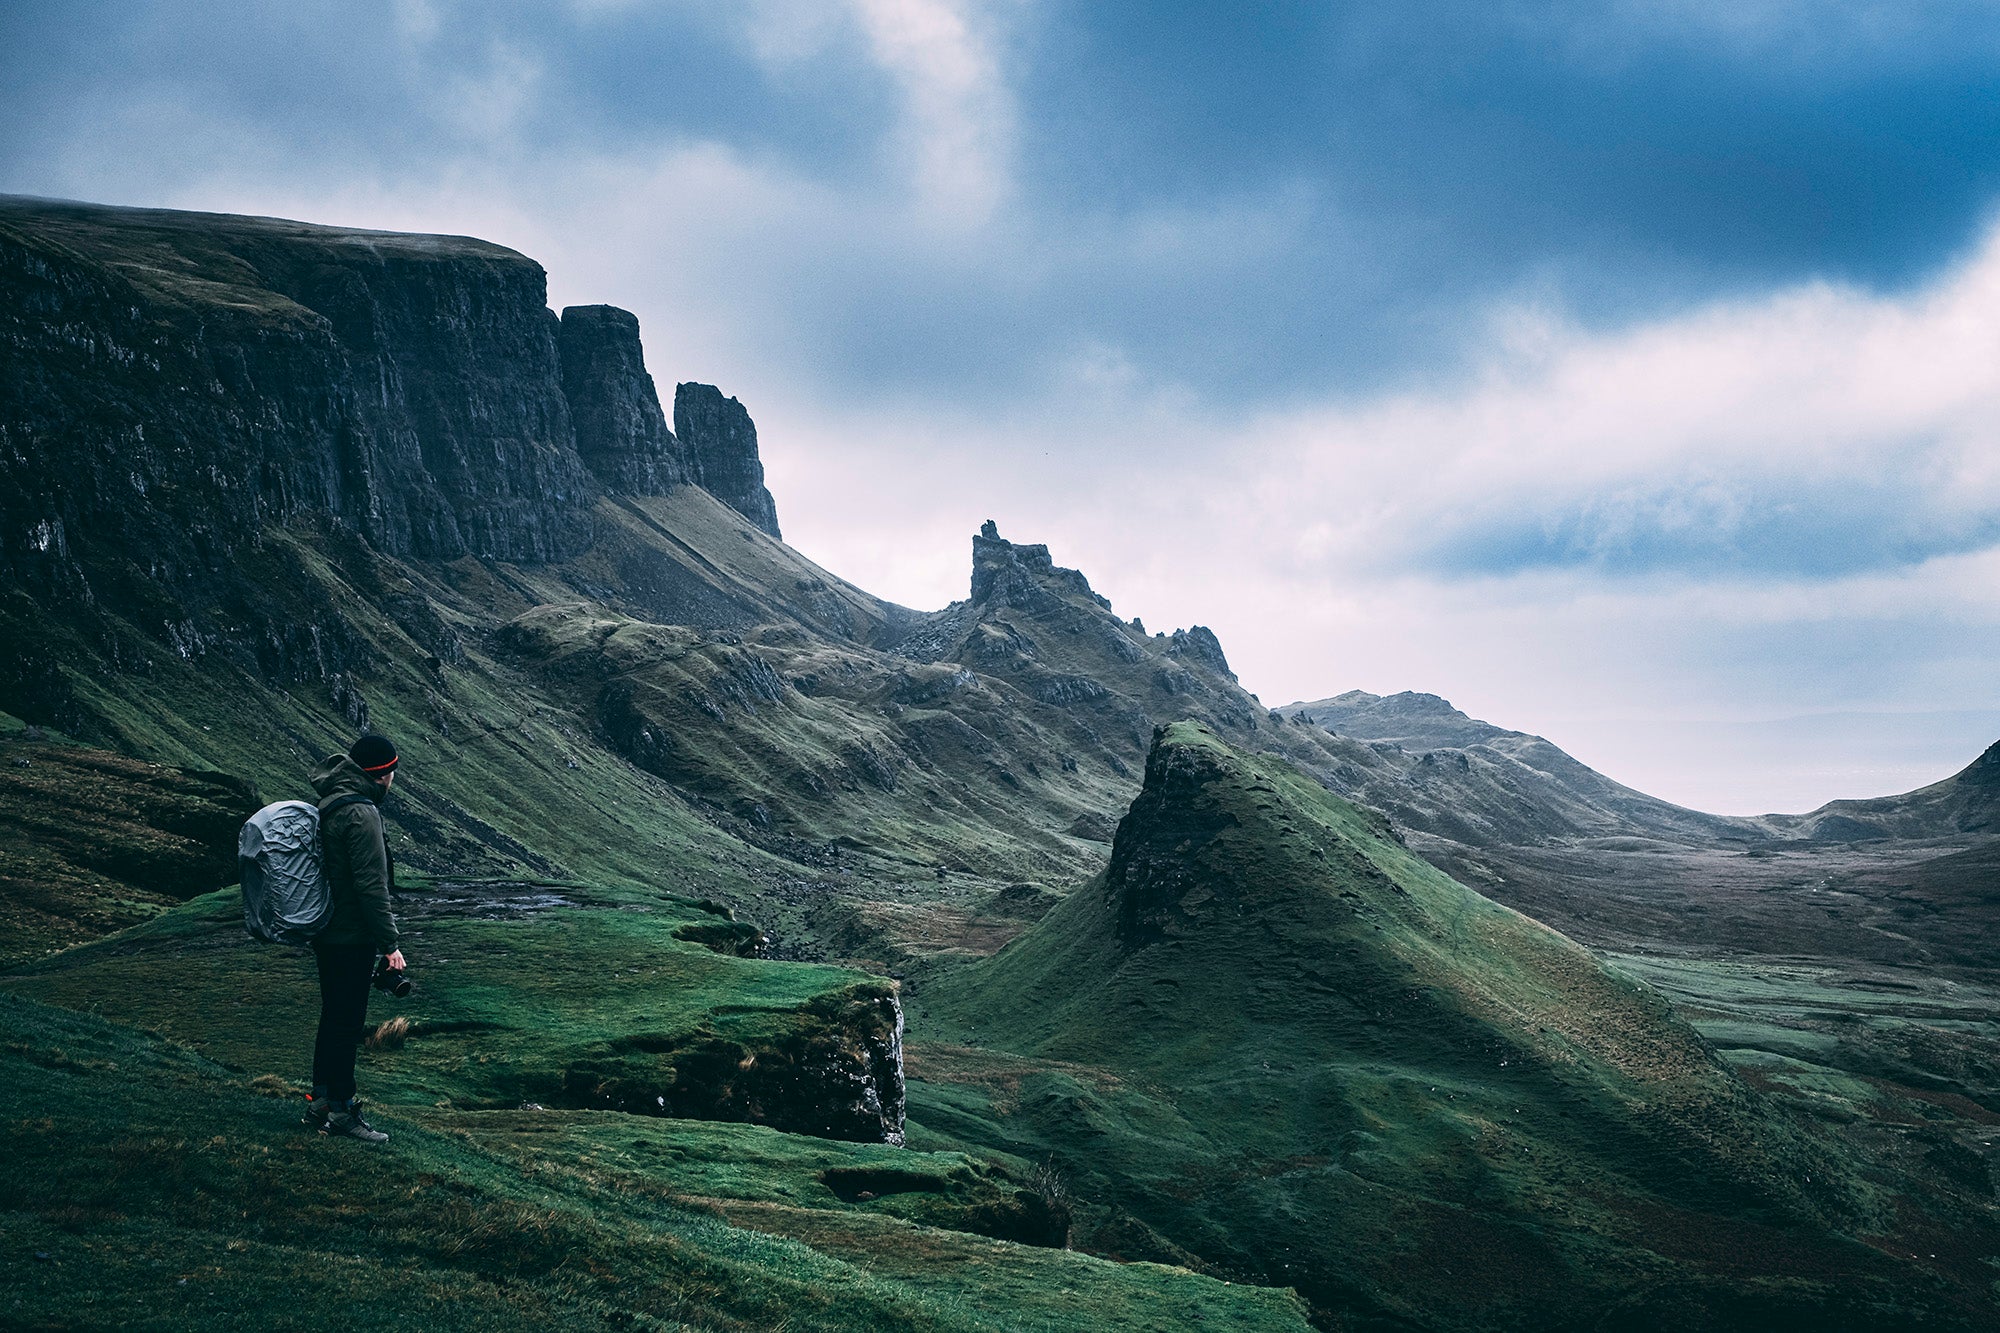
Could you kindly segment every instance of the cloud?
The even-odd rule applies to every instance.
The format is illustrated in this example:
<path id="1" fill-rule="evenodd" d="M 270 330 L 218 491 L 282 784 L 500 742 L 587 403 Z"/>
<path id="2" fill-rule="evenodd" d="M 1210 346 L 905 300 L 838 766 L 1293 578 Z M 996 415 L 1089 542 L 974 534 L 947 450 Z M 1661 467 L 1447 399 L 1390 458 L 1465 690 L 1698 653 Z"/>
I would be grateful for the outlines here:
<path id="1" fill-rule="evenodd" d="M 902 136 L 907 142 L 912 183 L 927 212 L 961 224 L 985 222 L 1006 199 L 1011 185 L 1014 110 L 991 34 L 980 31 L 981 16 L 961 0 L 851 0 L 877 61 L 897 78 L 907 102 Z"/>
<path id="2" fill-rule="evenodd" d="M 1689 577 L 1822 576 L 1910 564 L 2000 541 L 2000 232 L 1947 280 L 1911 297 L 1889 298 L 1817 283 L 1752 302 L 1729 302 L 1609 337 L 1545 324 L 1528 356 L 1492 363 L 1472 390 L 1273 418 L 1261 428 L 1283 493 L 1363 494 L 1377 499 L 1305 521 L 1312 553 L 1379 572 L 1423 567 L 1446 577 L 1576 566 L 1615 576 L 1678 572 Z"/>
<path id="3" fill-rule="evenodd" d="M 1216 627 L 1246 682 L 1272 699 L 1419 687 L 1586 751 L 1613 719 L 1994 707 L 2000 403 L 2000 245 L 1987 230 L 2000 188 L 2000 99 L 1975 9 L 1629 0 L 1566 8 L 1423 0 L 1403 9 L 1337 3 L 1250 16 L 1214 5 L 917 0 L 519 3 L 21 6 L 1 14 L 0 188 L 489 236 L 542 260 L 557 304 L 608 300 L 639 313 L 655 378 L 720 383 L 756 414 L 787 535 L 830 569 L 913 606 L 964 595 L 969 536 L 984 517 L 1084 569 L 1127 615 Z"/>
<path id="4" fill-rule="evenodd" d="M 1490 360 L 1469 384 L 1442 391 L 1324 402 L 1235 417 L 1163 389 L 1112 348 L 1081 349 L 1072 397 L 1023 405 L 1002 417 L 857 407 L 769 418 L 775 485 L 819 501 L 787 513 L 787 532 L 825 564 L 917 606 L 964 595 L 966 539 L 981 517 L 1085 570 L 1123 613 L 1161 629 L 1200 621 L 1216 628 L 1244 681 L 1274 703 L 1358 688 L 1433 690 L 1494 721 L 1543 733 L 1623 777 L 1709 809 L 1793 808 L 1943 778 L 1993 739 L 1973 734 L 2000 706 L 1991 670 L 2000 635 L 2000 231 L 1927 288 L 1892 297 L 1816 282 L 1612 333 L 1593 332 L 1531 308 L 1489 312 Z M 1778 752 L 1764 719 L 1824 717 L 1820 759 L 1802 767 Z M 1952 728 L 1925 723 L 1928 750 L 1868 767 L 1900 717 L 1954 710 Z M 1678 723 L 1735 730 L 1707 770 L 1669 743 Z M 1843 743 L 1856 747 L 1848 765 L 1824 760 Z"/>

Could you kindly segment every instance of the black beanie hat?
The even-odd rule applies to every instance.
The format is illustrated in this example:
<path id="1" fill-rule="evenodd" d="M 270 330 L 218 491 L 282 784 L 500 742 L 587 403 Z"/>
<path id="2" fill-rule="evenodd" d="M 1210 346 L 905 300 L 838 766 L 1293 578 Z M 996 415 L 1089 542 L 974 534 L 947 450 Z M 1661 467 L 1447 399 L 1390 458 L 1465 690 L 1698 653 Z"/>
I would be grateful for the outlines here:
<path id="1" fill-rule="evenodd" d="M 348 751 L 349 758 L 365 772 L 378 778 L 384 777 L 394 770 L 398 762 L 396 747 L 386 737 L 369 732 L 358 738 Z"/>

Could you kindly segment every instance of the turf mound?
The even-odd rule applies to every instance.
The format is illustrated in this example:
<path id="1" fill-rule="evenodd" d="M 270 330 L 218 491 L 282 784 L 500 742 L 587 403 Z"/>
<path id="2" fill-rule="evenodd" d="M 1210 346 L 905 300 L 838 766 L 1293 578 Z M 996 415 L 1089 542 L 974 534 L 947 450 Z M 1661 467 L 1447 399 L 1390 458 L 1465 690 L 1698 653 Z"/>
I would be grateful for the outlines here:
<path id="1" fill-rule="evenodd" d="M 752 1123 L 849 1141 L 901 1142 L 903 1121 L 902 1016 L 894 982 L 847 969 L 742 958 L 686 937 L 732 924 L 709 904 L 653 894 L 614 906 L 562 907 L 505 920 L 462 915 L 421 918 L 405 936 L 417 969 L 415 993 L 405 1001 L 379 1000 L 372 1008 L 381 1028 L 364 1082 L 388 1101 L 485 1109 L 534 1104 Z M 4 982 L 9 990 L 70 1007 L 94 1009 L 166 1033 L 236 1067 L 281 1078 L 298 1074 L 318 1014 L 311 959 L 304 950 L 274 949 L 245 940 L 234 890 L 195 899 L 134 929 L 55 956 Z"/>

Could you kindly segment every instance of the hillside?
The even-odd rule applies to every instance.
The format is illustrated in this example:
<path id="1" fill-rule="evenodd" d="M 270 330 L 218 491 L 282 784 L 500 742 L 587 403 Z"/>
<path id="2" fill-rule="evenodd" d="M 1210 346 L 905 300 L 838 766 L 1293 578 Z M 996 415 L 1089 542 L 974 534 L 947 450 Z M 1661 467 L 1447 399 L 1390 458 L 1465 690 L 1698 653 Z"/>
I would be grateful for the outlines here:
<path id="1" fill-rule="evenodd" d="M 1286 765 L 1239 754 L 1197 724 L 1162 730 L 1147 763 L 1145 788 L 1120 826 L 1108 870 L 1006 950 L 919 993 L 920 1027 L 939 1022 L 968 1045 L 915 1046 L 912 1142 L 971 1137 L 1018 1151 L 1054 1146 L 1119 1215 L 1097 1217 L 1111 1246 L 1122 1232 L 1151 1235 L 1228 1273 L 1294 1284 L 1334 1326 L 1497 1327 L 1654 1327 L 1883 1326 L 1959 1302 L 1857 1239 L 1899 1226 L 1891 1201 L 1864 1184 L 1856 1161 L 1749 1091 L 1652 990 L 1612 971 L 1563 937 L 1454 883 L 1398 845 L 1379 818 L 1333 797 Z M 1645 1312 L 1620 1310 L 1635 1279 L 1649 1288 Z"/>
<path id="2" fill-rule="evenodd" d="M 1322 700 L 1285 705 L 1276 711 L 1331 732 L 1402 752 L 1408 762 L 1462 777 L 1451 809 L 1483 811 L 1491 822 L 1476 835 L 1459 840 L 1528 842 L 1537 837 L 1624 836 L 1739 843 L 1768 840 L 1834 842 L 1891 838 L 1918 840 L 2000 833 L 2000 742 L 1958 774 L 1915 792 L 1878 798 L 1837 800 L 1809 813 L 1735 817 L 1711 815 L 1676 806 L 1622 785 L 1581 763 L 1542 737 L 1509 730 L 1471 717 L 1436 695 L 1408 692 L 1384 697 L 1357 690 Z M 1506 760 L 1543 780 L 1532 790 L 1514 787 L 1523 807 L 1495 814 L 1494 790 L 1508 784 L 1499 774 Z M 1468 760 L 1481 765 L 1480 778 L 1467 781 Z M 1405 812 L 1415 827 L 1423 817 L 1413 808 Z M 1433 827 L 1424 831 L 1451 835 L 1449 828 Z"/>
<path id="3" fill-rule="evenodd" d="M 221 1064 L 113 1023 L 0 994 L 0 1111 L 13 1131 L 0 1184 L 0 1222 L 12 1251 L 0 1284 L 10 1328 L 144 1327 L 259 1330 L 305 1326 L 301 1309 L 335 1310 L 356 1327 L 402 1330 L 594 1325 L 710 1331 L 805 1327 L 828 1330 L 993 1331 L 1018 1328 L 1142 1330 L 1178 1326 L 1301 1333 L 1306 1327 L 1292 1298 L 1155 1266 L 1124 1265 L 949 1228 L 1018 1206 L 1003 1177 L 965 1157 L 811 1139 L 763 1129 L 585 1111 L 453 1111 L 400 1106 L 376 1117 L 393 1135 L 377 1153 L 355 1153 L 298 1132 L 296 1104 L 281 1076 Z"/>
<path id="4" fill-rule="evenodd" d="M 1365 742 L 1394 762 L 1393 777 L 1379 778 L 1347 794 L 1379 808 L 1393 808 L 1402 826 L 1473 845 L 1612 836 L 1719 839 L 1746 833 L 1735 821 L 1678 807 L 1619 784 L 1578 761 L 1545 739 L 1471 718 L 1438 696 L 1411 692 L 1384 697 L 1358 690 L 1326 699 L 1285 705 L 1278 712 L 1336 734 Z"/>
<path id="5" fill-rule="evenodd" d="M 605 306 L 549 312 L 541 268 L 513 251 L 463 238 L 394 236 L 268 220 L 14 200 L 0 202 L 0 330 L 12 350 L 0 380 L 0 576 L 0 719 L 124 756 L 234 775 L 268 797 L 297 790 L 304 768 L 366 724 L 396 735 L 410 760 L 389 815 L 402 862 L 440 875 L 580 876 L 630 884 L 670 883 L 746 906 L 786 950 L 896 961 L 934 950 L 989 950 L 1023 924 L 1021 882 L 1058 892 L 1093 871 L 1158 719 L 1199 716 L 1243 743 L 1372 764 L 1367 750 L 1273 720 L 1236 682 L 1207 630 L 1144 634 L 1040 547 L 977 535 L 967 599 L 932 614 L 891 606 L 834 577 L 780 542 L 748 411 L 704 385 L 680 385 L 670 428 L 629 315 Z"/>

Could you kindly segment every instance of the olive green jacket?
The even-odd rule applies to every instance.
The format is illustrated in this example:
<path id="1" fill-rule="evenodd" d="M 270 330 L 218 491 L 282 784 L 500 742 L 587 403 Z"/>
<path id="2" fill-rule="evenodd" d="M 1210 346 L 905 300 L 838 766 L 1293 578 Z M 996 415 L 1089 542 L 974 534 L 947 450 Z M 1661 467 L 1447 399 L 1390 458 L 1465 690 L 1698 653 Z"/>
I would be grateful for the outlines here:
<path id="1" fill-rule="evenodd" d="M 389 901 L 394 878 L 378 806 L 388 791 L 345 755 L 332 755 L 313 770 L 310 781 L 320 798 L 322 862 L 331 897 L 331 914 L 315 942 L 337 947 L 370 947 L 382 955 L 397 949 L 398 932 Z M 368 800 L 345 803 L 328 814 L 328 805 L 345 795 L 362 795 Z"/>

